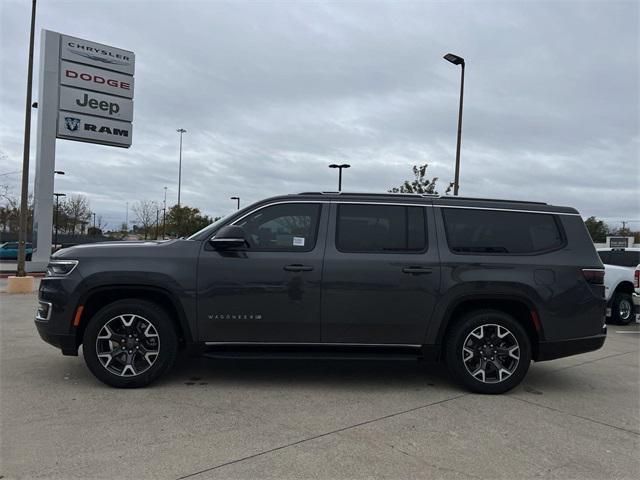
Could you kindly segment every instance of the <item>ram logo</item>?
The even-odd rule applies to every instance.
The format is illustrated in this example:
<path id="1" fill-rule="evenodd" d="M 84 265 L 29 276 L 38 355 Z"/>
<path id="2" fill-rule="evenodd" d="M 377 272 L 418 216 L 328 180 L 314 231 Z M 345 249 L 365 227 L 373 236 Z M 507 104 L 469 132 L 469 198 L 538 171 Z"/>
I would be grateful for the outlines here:
<path id="1" fill-rule="evenodd" d="M 79 127 L 80 122 L 80 118 L 70 117 L 65 117 L 65 125 L 68 130 L 73 131 L 77 131 Z"/>

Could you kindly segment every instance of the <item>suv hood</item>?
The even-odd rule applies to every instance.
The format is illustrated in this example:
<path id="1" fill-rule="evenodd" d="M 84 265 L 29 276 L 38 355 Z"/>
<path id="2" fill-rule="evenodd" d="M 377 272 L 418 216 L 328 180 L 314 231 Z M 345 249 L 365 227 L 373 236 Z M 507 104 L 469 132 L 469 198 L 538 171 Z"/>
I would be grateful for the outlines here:
<path id="1" fill-rule="evenodd" d="M 94 257 L 119 256 L 127 256 L 133 254 L 141 254 L 144 252 L 157 251 L 157 249 L 166 247 L 181 240 L 156 240 L 152 241 L 148 240 L 146 241 L 118 241 L 83 244 L 59 250 L 52 255 L 51 259 Z"/>

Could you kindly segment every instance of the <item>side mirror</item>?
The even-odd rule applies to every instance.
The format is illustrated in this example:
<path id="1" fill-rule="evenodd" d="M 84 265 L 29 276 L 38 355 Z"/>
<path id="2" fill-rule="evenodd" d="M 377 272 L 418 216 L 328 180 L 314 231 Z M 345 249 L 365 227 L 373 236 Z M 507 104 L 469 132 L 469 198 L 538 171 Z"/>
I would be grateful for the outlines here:
<path id="1" fill-rule="evenodd" d="M 210 244 L 217 250 L 222 250 L 246 246 L 248 245 L 245 235 L 245 231 L 242 227 L 235 225 L 229 225 L 221 228 L 216 234 L 216 235 L 209 240 Z"/>

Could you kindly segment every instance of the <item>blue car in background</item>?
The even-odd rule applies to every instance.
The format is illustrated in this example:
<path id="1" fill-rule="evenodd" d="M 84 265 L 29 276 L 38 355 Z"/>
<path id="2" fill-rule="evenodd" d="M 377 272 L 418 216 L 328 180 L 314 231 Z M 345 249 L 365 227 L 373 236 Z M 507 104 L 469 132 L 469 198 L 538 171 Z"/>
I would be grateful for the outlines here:
<path id="1" fill-rule="evenodd" d="M 0 245 L 0 260 L 17 260 L 18 256 L 18 242 L 8 242 Z M 26 260 L 31 260 L 33 249 L 31 243 L 26 243 Z"/>

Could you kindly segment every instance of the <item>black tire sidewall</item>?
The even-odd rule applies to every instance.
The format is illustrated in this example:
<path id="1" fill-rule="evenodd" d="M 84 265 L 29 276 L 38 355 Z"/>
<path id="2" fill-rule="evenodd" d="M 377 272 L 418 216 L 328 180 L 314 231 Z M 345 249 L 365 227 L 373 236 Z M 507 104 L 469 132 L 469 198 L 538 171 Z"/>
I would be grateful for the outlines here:
<path id="1" fill-rule="evenodd" d="M 612 306 L 612 310 L 611 317 L 614 322 L 623 325 L 627 325 L 635 320 L 635 308 L 632 295 L 626 293 L 618 292 L 614 294 Z M 629 318 L 625 320 L 620 317 L 619 312 L 619 305 L 622 300 L 625 300 L 629 302 L 631 308 Z"/>
<path id="2" fill-rule="evenodd" d="M 171 367 L 175 361 L 178 346 L 176 331 L 170 318 L 162 308 L 152 302 L 134 299 L 116 301 L 104 307 L 91 318 L 84 333 L 83 342 L 83 355 L 86 363 L 91 372 L 102 382 L 113 387 L 124 388 L 142 387 L 151 383 Z M 99 331 L 109 320 L 118 315 L 127 313 L 135 313 L 147 319 L 156 329 L 160 338 L 160 348 L 158 357 L 153 365 L 148 370 L 141 374 L 133 377 L 120 377 L 108 371 L 98 359 L 96 349 L 96 341 Z"/>
<path id="3" fill-rule="evenodd" d="M 448 335 L 445 346 L 445 357 L 448 368 L 454 378 L 464 386 L 473 392 L 487 394 L 499 394 L 510 390 L 521 383 L 529 368 L 531 360 L 531 342 L 524 328 L 511 316 L 503 312 L 492 310 L 480 310 L 468 313 L 456 323 Z M 474 378 L 467 370 L 462 360 L 462 346 L 469 333 L 479 326 L 490 323 L 503 326 L 513 333 L 520 346 L 520 360 L 515 372 L 508 378 L 502 382 L 496 383 L 484 383 Z"/>

